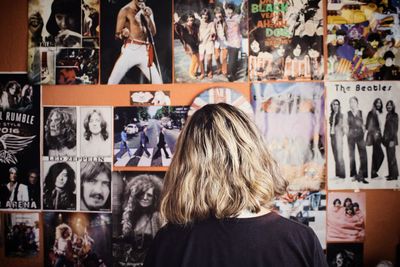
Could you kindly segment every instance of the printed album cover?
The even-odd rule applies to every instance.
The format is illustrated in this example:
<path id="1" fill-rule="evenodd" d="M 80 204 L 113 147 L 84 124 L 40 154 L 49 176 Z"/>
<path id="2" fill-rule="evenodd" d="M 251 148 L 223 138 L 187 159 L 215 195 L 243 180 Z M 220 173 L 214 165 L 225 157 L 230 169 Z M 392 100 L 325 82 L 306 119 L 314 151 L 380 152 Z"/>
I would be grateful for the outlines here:
<path id="1" fill-rule="evenodd" d="M 399 188 L 398 158 L 400 157 L 398 146 L 398 115 L 396 107 L 399 103 L 400 95 L 400 84 L 396 82 L 343 82 L 339 83 L 331 82 L 326 84 L 327 90 L 326 125 L 329 132 L 327 142 L 328 156 L 328 189 L 382 189 Z"/>
<path id="2" fill-rule="evenodd" d="M 400 56 L 398 46 L 400 39 L 400 27 L 398 14 L 400 6 L 399 1 L 360 1 L 338 0 L 327 0 L 327 23 L 328 65 L 328 76 L 330 80 L 400 80 Z"/>
<path id="3" fill-rule="evenodd" d="M 40 87 L 30 84 L 26 73 L 0 73 L 0 80 L 0 178 L 0 209 L 41 209 L 40 194 L 40 138 Z"/>
<path id="4" fill-rule="evenodd" d="M 324 76 L 323 63 L 323 13 L 322 0 L 307 0 L 303 1 L 287 0 L 280 1 L 266 0 L 249 0 L 249 42 L 250 46 L 249 57 L 249 76 L 251 81 L 286 80 L 296 80 L 300 81 L 309 80 L 322 80 Z"/>
<path id="5" fill-rule="evenodd" d="M 101 84 L 139 84 L 148 83 L 152 84 L 171 83 L 172 77 L 172 0 L 166 0 L 161 1 L 155 0 L 139 1 L 137 0 L 115 0 L 111 1 L 101 1 Z"/>
<path id="6" fill-rule="evenodd" d="M 100 31 L 99 18 L 99 0 L 29 0 L 28 11 L 28 76 L 32 83 L 37 84 L 97 84 L 99 80 L 99 71 L 98 67 L 99 61 L 99 35 Z"/>
<path id="7" fill-rule="evenodd" d="M 247 12 L 248 4 L 247 0 L 222 1 L 220 0 L 174 0 L 174 15 L 173 20 L 174 26 L 174 72 L 175 82 L 179 83 L 206 82 L 222 82 L 247 81 L 248 41 L 248 16 Z"/>

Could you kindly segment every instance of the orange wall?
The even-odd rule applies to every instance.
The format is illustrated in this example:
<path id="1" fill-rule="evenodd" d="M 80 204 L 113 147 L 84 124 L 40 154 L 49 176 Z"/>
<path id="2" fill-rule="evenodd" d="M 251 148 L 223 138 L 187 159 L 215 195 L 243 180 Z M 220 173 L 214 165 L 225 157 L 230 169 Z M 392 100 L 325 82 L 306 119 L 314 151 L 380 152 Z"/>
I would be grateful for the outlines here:
<path id="1" fill-rule="evenodd" d="M 395 247 L 400 241 L 400 190 L 366 190 L 367 204 L 366 239 L 364 243 L 364 256 L 365 266 L 375 266 L 380 259 L 395 261 Z M 27 65 L 27 0 L 1 0 L 0 5 L 0 36 L 1 40 L 0 59 L 0 71 L 26 71 Z M 112 105 L 116 103 L 123 106 L 124 100 L 129 105 L 128 92 L 136 86 L 119 85 L 111 87 L 103 85 L 97 86 L 57 86 L 50 86 L 43 88 L 43 102 L 47 105 Z M 167 90 L 171 89 L 171 98 L 174 105 L 182 105 L 189 104 L 194 97 L 204 89 L 219 84 L 203 84 L 191 85 L 187 89 L 183 86 L 171 85 L 166 86 Z M 8 259 L 0 261 L 2 266 L 40 266 L 43 261 L 43 255 L 29 260 L 22 260 Z M 249 86 L 244 84 L 229 85 L 239 90 L 249 98 Z M 0 249 L 0 259 L 4 258 L 4 252 Z M 79 103 L 75 102 L 79 94 Z"/>

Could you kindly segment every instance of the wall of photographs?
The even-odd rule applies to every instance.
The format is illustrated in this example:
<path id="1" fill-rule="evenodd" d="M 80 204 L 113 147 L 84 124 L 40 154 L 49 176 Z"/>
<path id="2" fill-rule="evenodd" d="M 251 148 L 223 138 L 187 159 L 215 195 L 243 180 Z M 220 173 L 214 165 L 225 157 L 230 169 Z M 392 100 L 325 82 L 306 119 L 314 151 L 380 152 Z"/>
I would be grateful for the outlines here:
<path id="1" fill-rule="evenodd" d="M 207 103 L 227 102 L 239 107 L 252 117 L 267 141 L 271 152 L 290 181 L 288 193 L 275 201 L 275 210 L 283 216 L 308 225 L 314 230 L 327 254 L 329 266 L 338 266 L 337 258 L 353 266 L 374 266 L 383 258 L 394 262 L 400 227 L 398 162 L 398 118 L 396 107 L 400 101 L 400 44 L 399 4 L 395 1 L 283 1 L 245 0 L 224 1 L 214 0 L 137 1 L 123 0 L 104 1 L 92 0 L 21 0 L 11 7 L 1 2 L 0 34 L 2 41 L 0 72 L 1 96 L 0 170 L 1 174 L 0 257 L 6 263 L 22 266 L 53 266 L 59 262 L 61 253 L 68 256 L 63 259 L 77 266 L 140 266 L 161 222 L 156 208 L 147 214 L 139 211 L 138 207 L 153 206 L 157 201 L 180 131 L 191 114 Z M 70 240 L 71 250 L 57 247 L 63 234 Z"/>

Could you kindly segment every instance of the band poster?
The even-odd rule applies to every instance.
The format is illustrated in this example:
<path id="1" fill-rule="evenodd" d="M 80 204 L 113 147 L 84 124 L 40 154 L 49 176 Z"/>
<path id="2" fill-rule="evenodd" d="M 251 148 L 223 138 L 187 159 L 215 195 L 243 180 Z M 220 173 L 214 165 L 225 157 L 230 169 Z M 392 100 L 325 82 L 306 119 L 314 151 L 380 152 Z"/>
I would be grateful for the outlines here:
<path id="1" fill-rule="evenodd" d="M 0 73 L 0 182 L 0 209 L 41 209 L 40 194 L 40 105 L 40 87 L 30 84 L 26 73 Z"/>
<path id="2" fill-rule="evenodd" d="M 323 249 L 326 249 L 326 192 L 322 190 L 320 191 L 295 191 L 289 192 L 274 201 L 274 209 L 282 216 L 311 227 L 318 238 Z"/>
<path id="3" fill-rule="evenodd" d="M 37 256 L 40 252 L 40 239 L 41 231 L 39 225 L 39 213 L 27 213 L 7 213 L 3 214 L 4 218 L 4 233 L 5 239 L 4 243 L 5 253 L 6 257 L 16 257 L 20 258 L 33 257 Z"/>
<path id="4" fill-rule="evenodd" d="M 248 4 L 247 0 L 224 1 L 220 0 L 200 0 L 196 1 L 186 0 L 174 1 L 174 16 L 173 20 L 174 26 L 174 72 L 175 82 L 180 83 L 209 82 L 222 82 L 247 81 L 248 41 L 248 17 L 247 12 Z"/>
<path id="5" fill-rule="evenodd" d="M 111 214 L 87 213 L 71 213 L 45 212 L 44 216 L 44 266 L 48 267 L 59 266 L 100 266 L 98 267 L 112 266 L 111 243 Z"/>
<path id="6" fill-rule="evenodd" d="M 294 191 L 307 190 L 312 190 L 316 191 L 324 187 L 325 173 L 325 155 L 324 104 L 324 88 L 322 83 L 280 83 L 252 84 L 251 89 L 252 104 L 255 115 L 255 121 L 262 133 L 265 139 L 270 152 L 274 158 L 279 164 L 282 171 L 289 181 L 289 189 Z"/>
<path id="7" fill-rule="evenodd" d="M 398 44 L 400 40 L 400 27 L 398 14 L 400 6 L 398 1 L 364 1 L 359 2 L 355 1 L 348 4 L 341 1 L 328 0 L 327 12 L 328 16 L 327 34 L 328 54 L 328 76 L 330 80 L 400 80 L 400 53 L 398 48 Z"/>
<path id="8" fill-rule="evenodd" d="M 321 0 L 307 0 L 303 1 L 287 0 L 280 1 L 266 0 L 249 0 L 249 44 L 250 48 L 249 55 L 249 76 L 251 81 L 288 80 L 295 80 L 299 81 L 310 80 L 322 80 L 324 76 L 323 63 L 323 9 Z"/>
<path id="9" fill-rule="evenodd" d="M 50 210 L 111 211 L 111 176 L 112 144 L 112 107 L 83 106 L 79 107 L 63 106 L 44 106 L 43 111 L 43 175 L 42 179 L 43 191 L 43 209 Z"/>
<path id="10" fill-rule="evenodd" d="M 114 107 L 114 167 L 159 166 L 169 166 L 174 153 L 177 139 L 185 123 L 189 107 L 185 106 L 133 106 L 129 107 Z"/>
<path id="11" fill-rule="evenodd" d="M 358 267 L 364 267 L 363 261 L 363 257 L 364 253 L 363 248 L 364 247 L 363 243 L 329 243 L 327 246 L 327 259 L 329 267 L 347 266 Z M 383 265 L 378 264 L 377 266 L 384 266 L 387 264 L 381 264 Z"/>
<path id="12" fill-rule="evenodd" d="M 162 227 L 163 223 L 159 211 L 161 193 L 163 186 L 163 182 L 164 172 L 113 172 L 113 211 L 112 215 L 113 223 L 113 228 L 112 239 L 113 247 L 112 251 L 113 255 L 113 266 L 142 266 L 147 252 L 158 230 Z"/>
<path id="13" fill-rule="evenodd" d="M 133 0 L 117 0 L 113 1 L 101 1 L 101 84 L 140 84 L 147 83 L 154 84 L 171 83 L 172 79 L 172 0 L 149 0 L 145 1 Z"/>
<path id="14" fill-rule="evenodd" d="M 352 192 L 331 192 L 328 194 L 327 215 L 327 242 L 363 242 L 365 238 L 366 208 L 366 201 L 365 192 L 354 193 Z"/>
<path id="15" fill-rule="evenodd" d="M 99 35 L 100 31 L 99 18 L 99 0 L 29 0 L 28 15 L 28 72 L 30 80 L 36 84 L 97 84 L 99 81 L 99 71 L 98 67 L 99 59 Z"/>
<path id="16" fill-rule="evenodd" d="M 396 107 L 399 103 L 400 95 L 400 82 L 385 82 L 344 82 L 338 83 L 332 82 L 326 83 L 327 93 L 326 121 L 328 140 L 328 189 L 382 189 L 399 188 L 400 184 L 398 178 L 398 159 L 400 155 L 397 148 L 399 135 L 398 128 L 398 115 Z"/>

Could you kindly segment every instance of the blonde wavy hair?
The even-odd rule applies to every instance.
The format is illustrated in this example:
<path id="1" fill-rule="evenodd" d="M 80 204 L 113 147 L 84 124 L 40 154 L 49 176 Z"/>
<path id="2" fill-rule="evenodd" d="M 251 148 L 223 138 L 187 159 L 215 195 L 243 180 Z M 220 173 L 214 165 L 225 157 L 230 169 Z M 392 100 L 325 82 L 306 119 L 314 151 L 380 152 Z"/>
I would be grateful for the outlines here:
<path id="1" fill-rule="evenodd" d="M 213 216 L 219 218 L 235 217 L 245 210 L 257 213 L 263 207 L 269 208 L 274 197 L 285 193 L 288 182 L 281 174 L 276 163 L 269 153 L 260 132 L 246 114 L 229 104 L 220 103 L 207 105 L 194 113 L 181 133 L 177 143 L 175 154 L 165 178 L 161 204 L 161 214 L 168 222 L 178 224 L 186 224 Z"/>

